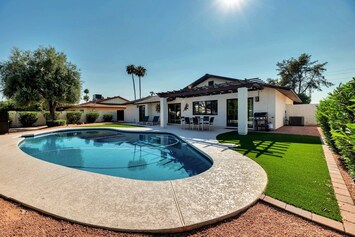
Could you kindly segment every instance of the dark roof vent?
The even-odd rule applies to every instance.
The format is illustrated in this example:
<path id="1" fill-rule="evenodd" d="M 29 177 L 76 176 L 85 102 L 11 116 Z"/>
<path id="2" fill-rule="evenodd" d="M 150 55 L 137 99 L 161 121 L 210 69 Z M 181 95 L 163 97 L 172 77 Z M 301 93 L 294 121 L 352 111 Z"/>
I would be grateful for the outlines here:
<path id="1" fill-rule="evenodd" d="M 94 94 L 93 97 L 93 101 L 96 101 L 104 99 L 104 97 L 100 94 Z"/>
<path id="2" fill-rule="evenodd" d="M 246 79 L 247 81 L 256 83 L 265 84 L 265 82 L 259 78 L 252 78 L 250 79 Z"/>

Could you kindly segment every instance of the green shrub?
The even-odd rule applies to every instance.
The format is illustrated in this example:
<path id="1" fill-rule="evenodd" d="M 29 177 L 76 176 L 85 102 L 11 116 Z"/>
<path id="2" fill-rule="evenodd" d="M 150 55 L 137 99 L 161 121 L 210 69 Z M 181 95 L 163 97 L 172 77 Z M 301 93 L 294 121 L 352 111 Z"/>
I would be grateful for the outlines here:
<path id="1" fill-rule="evenodd" d="M 328 100 L 323 100 L 322 102 L 321 100 L 318 106 L 317 105 L 316 116 L 318 123 L 322 130 L 325 138 L 326 143 L 335 151 L 337 152 L 337 149 L 332 138 L 331 130 L 329 122 L 328 110 L 330 109 L 330 101 Z"/>
<path id="2" fill-rule="evenodd" d="M 66 124 L 66 120 L 47 120 L 46 123 L 47 126 L 50 127 L 58 126 L 62 126 Z"/>
<path id="3" fill-rule="evenodd" d="M 112 114 L 104 114 L 103 116 L 103 120 L 106 122 L 111 122 L 113 117 Z"/>
<path id="4" fill-rule="evenodd" d="M 99 113 L 95 112 L 90 112 L 86 114 L 86 119 L 87 123 L 93 123 L 98 119 L 99 115 Z"/>
<path id="5" fill-rule="evenodd" d="M 317 118 L 318 122 L 321 127 L 326 138 L 327 143 L 333 148 L 335 152 L 339 153 L 344 161 L 347 168 L 351 176 L 355 179 L 355 77 L 349 82 L 341 85 L 337 88 L 324 100 L 320 102 L 317 111 Z"/>
<path id="6" fill-rule="evenodd" d="M 29 127 L 33 125 L 38 119 L 38 113 L 36 112 L 20 112 L 19 115 L 19 120 L 23 127 Z"/>
<path id="7" fill-rule="evenodd" d="M 51 120 L 52 120 L 50 113 L 50 112 L 47 111 L 43 113 L 43 115 L 46 121 Z M 55 112 L 55 120 L 59 120 L 57 119 L 59 118 L 61 113 L 59 112 Z"/>
<path id="8" fill-rule="evenodd" d="M 69 125 L 70 124 L 76 124 L 80 121 L 82 114 L 82 112 L 78 111 L 68 111 L 66 115 L 66 117 Z"/>
<path id="9" fill-rule="evenodd" d="M 8 120 L 9 126 L 10 128 L 12 125 L 13 121 L 12 117 L 9 116 Z"/>

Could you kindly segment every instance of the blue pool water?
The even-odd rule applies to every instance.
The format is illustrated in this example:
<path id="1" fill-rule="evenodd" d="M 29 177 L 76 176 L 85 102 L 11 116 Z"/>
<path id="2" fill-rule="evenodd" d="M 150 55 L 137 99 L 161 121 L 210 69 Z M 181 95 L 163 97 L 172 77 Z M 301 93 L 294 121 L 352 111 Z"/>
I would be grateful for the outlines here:
<path id="1" fill-rule="evenodd" d="M 45 161 L 72 168 L 113 176 L 142 180 L 171 180 L 194 176 L 203 172 L 210 168 L 212 164 L 211 160 L 177 137 L 173 135 L 164 133 L 124 132 L 115 130 L 97 129 L 91 130 L 74 130 L 51 133 L 26 139 L 19 145 L 21 150 L 32 156 Z"/>

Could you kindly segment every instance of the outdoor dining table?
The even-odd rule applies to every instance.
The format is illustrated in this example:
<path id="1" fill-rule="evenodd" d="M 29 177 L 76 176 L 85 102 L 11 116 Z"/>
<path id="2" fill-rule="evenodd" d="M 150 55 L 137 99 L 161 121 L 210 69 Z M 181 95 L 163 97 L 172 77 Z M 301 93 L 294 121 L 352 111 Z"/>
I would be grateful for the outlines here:
<path id="1" fill-rule="evenodd" d="M 201 127 L 201 131 L 202 129 L 203 131 L 205 126 L 209 126 L 209 124 L 204 123 L 204 117 L 194 116 L 196 117 L 185 117 L 181 118 L 181 127 L 185 129 L 186 125 L 196 126 L 195 125 L 193 121 L 194 118 L 197 118 L 198 123 L 197 125 L 199 131 Z M 189 118 L 190 122 L 189 124 L 186 124 L 185 118 Z M 210 119 L 208 116 L 208 123 Z"/>

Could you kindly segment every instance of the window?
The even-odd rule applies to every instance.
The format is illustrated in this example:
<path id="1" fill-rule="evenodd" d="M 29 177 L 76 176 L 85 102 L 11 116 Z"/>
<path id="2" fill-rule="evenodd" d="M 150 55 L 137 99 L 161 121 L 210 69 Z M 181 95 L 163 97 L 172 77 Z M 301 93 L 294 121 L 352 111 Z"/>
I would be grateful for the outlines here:
<path id="1" fill-rule="evenodd" d="M 218 113 L 218 104 L 217 100 L 213 100 L 209 101 L 197 101 L 193 102 L 193 115 L 217 115 Z"/>
<path id="2" fill-rule="evenodd" d="M 214 86 L 214 81 L 209 81 L 208 84 L 208 86 Z"/>

